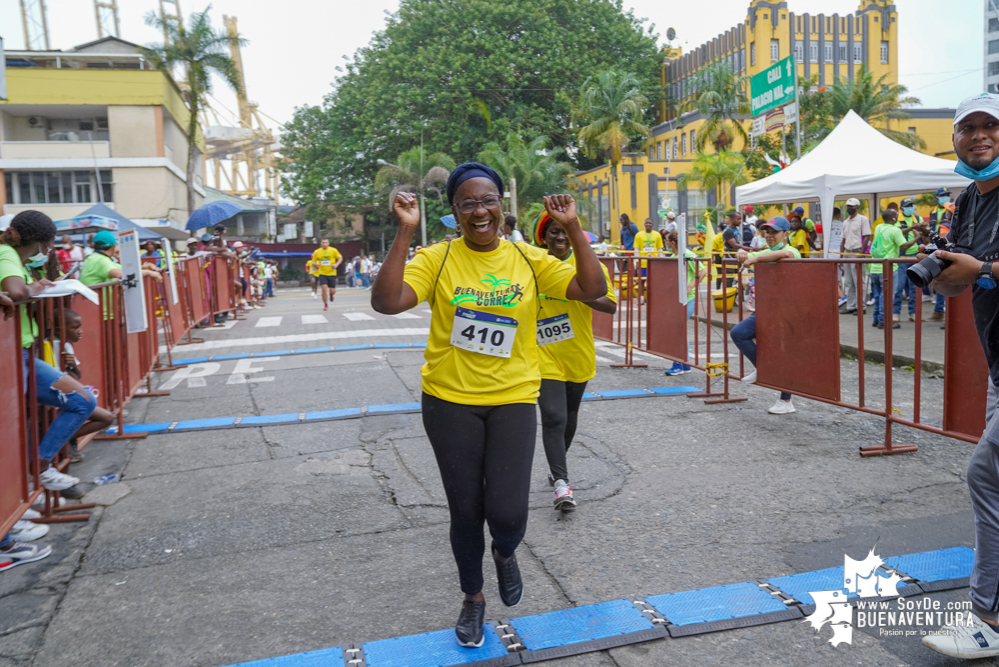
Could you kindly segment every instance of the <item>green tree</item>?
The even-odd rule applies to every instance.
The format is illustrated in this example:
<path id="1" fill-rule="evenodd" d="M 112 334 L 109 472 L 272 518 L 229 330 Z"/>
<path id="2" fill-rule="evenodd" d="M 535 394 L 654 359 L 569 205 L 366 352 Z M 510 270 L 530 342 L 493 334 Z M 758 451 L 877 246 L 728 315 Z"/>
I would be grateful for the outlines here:
<path id="1" fill-rule="evenodd" d="M 749 77 L 738 75 L 728 63 L 720 63 L 715 65 L 704 67 L 695 74 L 691 83 L 694 93 L 687 110 L 698 110 L 705 118 L 705 123 L 696 135 L 696 149 L 703 152 L 709 141 L 717 151 L 725 151 L 738 135 L 748 145 L 749 137 L 740 121 L 751 114 L 750 101 L 747 94 Z"/>
<path id="2" fill-rule="evenodd" d="M 479 160 L 495 169 L 509 186 L 510 178 L 516 178 L 518 213 L 523 217 L 531 203 L 540 202 L 545 195 L 565 191 L 567 177 L 573 170 L 572 164 L 560 159 L 566 154 L 562 147 L 549 148 L 549 139 L 541 134 L 527 142 L 516 133 L 509 133 L 502 145 L 496 141 L 485 145 L 479 155 Z"/>
<path id="3" fill-rule="evenodd" d="M 238 94 L 242 93 L 241 77 L 235 62 L 231 59 L 229 49 L 231 45 L 245 46 L 248 41 L 240 36 L 231 36 L 224 30 L 216 31 L 212 26 L 209 15 L 211 4 L 204 11 L 190 14 L 188 27 L 174 19 L 164 19 L 151 10 L 145 17 L 146 24 L 156 28 L 166 35 L 165 43 L 140 48 L 142 55 L 156 68 L 169 74 L 179 67 L 183 67 L 187 73 L 185 96 L 190 116 L 187 120 L 187 140 L 188 156 L 186 173 L 188 214 L 193 213 L 195 201 L 194 178 L 198 159 L 197 152 L 199 132 L 198 121 L 199 114 L 206 105 L 206 98 L 213 90 L 211 78 L 213 74 L 217 75 Z"/>
<path id="4" fill-rule="evenodd" d="M 863 64 L 857 71 L 852 81 L 838 78 L 832 87 L 825 92 L 829 115 L 835 121 L 829 131 L 851 110 L 888 137 L 899 143 L 912 148 L 925 148 L 925 141 L 915 134 L 887 128 L 889 120 L 907 120 L 912 116 L 903 109 L 903 105 L 913 105 L 921 103 L 917 97 L 905 96 L 908 90 L 904 85 L 886 83 L 889 74 L 882 75 L 875 81 L 872 73 Z"/>
<path id="5" fill-rule="evenodd" d="M 622 8 L 621 0 L 505 0 L 466 0 L 462 2 L 434 0 L 401 0 L 398 11 L 388 17 L 385 27 L 347 63 L 321 108 L 300 107 L 282 135 L 286 194 L 303 203 L 328 202 L 362 211 L 374 199 L 373 184 L 379 158 L 389 160 L 418 144 L 423 130 L 427 153 L 442 152 L 460 161 L 474 158 L 488 142 L 502 142 L 511 130 L 525 137 L 548 136 L 553 145 L 565 147 L 577 169 L 595 165 L 578 150 L 575 129 L 571 127 L 572 97 L 589 74 L 626 62 L 650 96 L 660 87 L 661 58 L 653 29 Z M 654 109 L 642 109 L 647 122 L 653 120 Z"/>
<path id="6" fill-rule="evenodd" d="M 693 183 L 699 183 L 703 190 L 715 190 L 717 194 L 717 204 L 714 215 L 724 210 L 726 196 L 732 186 L 738 186 L 749 182 L 745 163 L 741 153 L 725 150 L 721 150 L 716 153 L 711 154 L 701 151 L 697 152 L 688 172 L 680 176 L 679 181 L 680 188 L 686 188 Z"/>
<path id="7" fill-rule="evenodd" d="M 394 164 L 379 160 L 382 167 L 375 176 L 375 188 L 386 197 L 387 208 L 391 209 L 396 194 L 401 191 L 413 191 L 420 197 L 421 219 L 423 224 L 422 235 L 422 244 L 427 245 L 426 228 L 426 214 L 425 197 L 428 192 L 434 193 L 438 200 L 443 201 L 445 186 L 450 173 L 456 165 L 453 159 L 443 153 L 426 154 L 422 145 L 401 153 Z"/>

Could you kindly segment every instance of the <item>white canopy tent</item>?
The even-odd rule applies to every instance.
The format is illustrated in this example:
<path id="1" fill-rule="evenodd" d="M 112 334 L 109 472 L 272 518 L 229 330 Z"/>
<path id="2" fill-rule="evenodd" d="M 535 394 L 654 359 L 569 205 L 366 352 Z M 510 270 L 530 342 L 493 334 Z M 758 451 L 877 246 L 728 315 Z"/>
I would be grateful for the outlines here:
<path id="1" fill-rule="evenodd" d="M 761 205 L 813 201 L 820 202 L 823 222 L 831 221 L 834 201 L 853 197 L 871 201 L 871 218 L 879 214 L 877 202 L 879 198 L 931 192 L 942 186 L 950 187 L 953 198 L 971 182 L 954 172 L 955 161 L 930 156 L 908 148 L 890 139 L 871 126 L 851 110 L 830 134 L 814 149 L 786 168 L 766 178 L 736 188 L 736 205 L 740 207 L 747 204 Z M 823 224 L 823 253 L 828 256 L 832 225 Z"/>

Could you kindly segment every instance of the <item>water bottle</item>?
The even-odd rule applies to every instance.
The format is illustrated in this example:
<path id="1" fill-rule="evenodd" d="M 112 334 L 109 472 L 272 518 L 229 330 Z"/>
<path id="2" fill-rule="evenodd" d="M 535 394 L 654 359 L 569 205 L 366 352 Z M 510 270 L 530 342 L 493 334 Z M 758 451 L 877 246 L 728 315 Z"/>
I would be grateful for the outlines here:
<path id="1" fill-rule="evenodd" d="M 100 486 L 109 484 L 114 483 L 120 480 L 120 474 L 101 476 L 94 479 L 94 485 Z"/>

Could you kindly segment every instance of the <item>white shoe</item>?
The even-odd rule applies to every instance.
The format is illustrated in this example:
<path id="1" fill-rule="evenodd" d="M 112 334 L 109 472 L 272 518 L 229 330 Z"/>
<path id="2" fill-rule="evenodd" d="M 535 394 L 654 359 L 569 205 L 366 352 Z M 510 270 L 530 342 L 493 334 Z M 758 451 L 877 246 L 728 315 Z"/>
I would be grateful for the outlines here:
<path id="1" fill-rule="evenodd" d="M 18 520 L 15 524 L 10 533 L 14 540 L 22 542 L 29 542 L 39 539 L 47 534 L 51 528 L 45 524 L 36 524 L 26 520 Z"/>
<path id="2" fill-rule="evenodd" d="M 33 507 L 44 507 L 45 501 L 45 494 L 40 494 L 33 504 Z M 60 507 L 64 506 L 67 502 L 67 498 L 60 496 L 56 505 Z M 34 517 L 28 517 L 27 511 L 23 517 L 30 520 L 36 518 L 41 518 L 41 513 Z"/>
<path id="3" fill-rule="evenodd" d="M 999 656 L 999 631 L 972 614 L 973 623 L 971 627 L 966 627 L 963 623 L 956 626 L 944 626 L 939 629 L 940 634 L 923 636 L 922 643 L 927 647 L 948 656 L 964 659 L 972 659 Z"/>
<path id="4" fill-rule="evenodd" d="M 41 518 L 41 513 L 33 509 L 28 508 L 30 509 L 26 510 L 22 516 L 22 519 L 30 521 L 32 520 Z"/>
<path id="5" fill-rule="evenodd" d="M 49 467 L 39 475 L 39 479 L 43 487 L 52 491 L 58 491 L 67 489 L 79 483 L 79 478 L 78 478 L 58 472 L 55 467 Z"/>
<path id="6" fill-rule="evenodd" d="M 796 412 L 791 400 L 784 401 L 779 399 L 768 411 L 771 414 L 788 414 Z"/>
<path id="7" fill-rule="evenodd" d="M 751 373 L 745 376 L 740 381 L 747 384 L 755 384 L 757 380 L 757 371 L 754 369 Z"/>
<path id="8" fill-rule="evenodd" d="M 555 496 L 554 505 L 555 509 L 565 511 L 575 509 L 577 504 L 574 499 L 571 487 L 568 483 L 561 479 L 555 480 Z"/>

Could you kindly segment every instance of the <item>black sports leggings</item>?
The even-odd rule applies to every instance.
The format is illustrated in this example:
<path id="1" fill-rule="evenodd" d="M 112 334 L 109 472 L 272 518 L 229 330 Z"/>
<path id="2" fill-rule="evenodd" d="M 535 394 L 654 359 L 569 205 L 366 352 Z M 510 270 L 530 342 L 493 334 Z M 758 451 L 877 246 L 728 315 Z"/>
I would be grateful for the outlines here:
<path id="1" fill-rule="evenodd" d="M 550 470 L 555 479 L 569 480 L 567 469 L 567 453 L 576 432 L 579 408 L 587 383 L 577 383 L 546 379 L 542 379 L 539 400 L 539 405 L 541 412 L 543 442 Z"/>
<path id="2" fill-rule="evenodd" d="M 469 406 L 448 402 L 423 392 L 422 411 L 424 426 L 437 460 L 448 503 L 451 520 L 450 541 L 458 568 L 462 593 L 473 595 L 481 591 L 483 585 L 482 560 L 485 548 L 483 522 L 487 523 L 497 552 L 504 558 L 512 556 L 526 532 L 530 481 L 537 427 L 535 404 L 519 403 L 494 406 Z"/>

